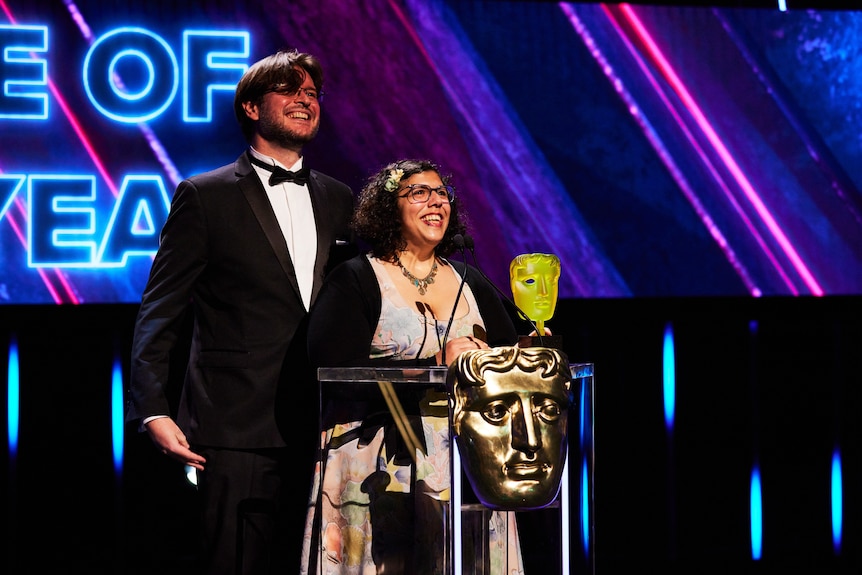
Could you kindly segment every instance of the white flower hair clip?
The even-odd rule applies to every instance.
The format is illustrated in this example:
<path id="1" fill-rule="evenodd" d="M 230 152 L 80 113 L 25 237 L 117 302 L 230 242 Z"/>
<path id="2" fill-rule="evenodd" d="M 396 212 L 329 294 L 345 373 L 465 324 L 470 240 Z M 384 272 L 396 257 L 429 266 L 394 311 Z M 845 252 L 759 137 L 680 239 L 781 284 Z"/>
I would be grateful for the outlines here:
<path id="1" fill-rule="evenodd" d="M 389 175 L 387 179 L 384 184 L 384 189 L 391 192 L 397 189 L 399 185 L 404 173 L 403 169 L 396 169 L 390 170 Z"/>

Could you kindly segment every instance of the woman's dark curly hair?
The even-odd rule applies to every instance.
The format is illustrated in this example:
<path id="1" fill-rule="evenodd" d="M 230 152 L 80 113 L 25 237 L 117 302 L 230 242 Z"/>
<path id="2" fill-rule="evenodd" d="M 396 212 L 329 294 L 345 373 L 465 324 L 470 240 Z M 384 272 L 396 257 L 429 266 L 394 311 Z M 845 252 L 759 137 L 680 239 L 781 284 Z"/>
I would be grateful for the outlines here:
<path id="1" fill-rule="evenodd" d="M 399 183 L 418 173 L 433 171 L 439 175 L 444 185 L 450 185 L 451 176 L 442 174 L 439 166 L 427 160 L 404 159 L 388 164 L 370 177 L 360 193 L 356 209 L 351 222 L 352 227 L 357 236 L 368 244 L 374 257 L 387 261 L 394 261 L 397 253 L 406 249 L 406 241 L 403 236 L 401 219 L 397 203 L 398 195 L 404 187 Z M 459 202 L 455 198 L 450 204 L 450 213 L 448 226 L 441 241 L 435 249 L 435 255 L 443 257 L 449 256 L 456 248 L 453 237 L 458 234 L 464 235 L 467 228 L 466 216 L 459 207 Z M 386 183 L 390 177 L 390 172 L 399 169 L 404 171 L 395 190 L 387 190 Z"/>

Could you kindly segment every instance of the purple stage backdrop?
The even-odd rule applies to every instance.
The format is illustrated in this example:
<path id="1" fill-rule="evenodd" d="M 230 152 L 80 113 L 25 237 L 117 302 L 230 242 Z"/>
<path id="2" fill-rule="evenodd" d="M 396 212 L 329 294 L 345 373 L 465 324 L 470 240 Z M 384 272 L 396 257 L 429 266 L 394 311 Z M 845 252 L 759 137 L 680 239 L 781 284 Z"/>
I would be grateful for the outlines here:
<path id="1" fill-rule="evenodd" d="M 137 303 L 140 296 L 174 187 L 184 177 L 233 161 L 246 146 L 232 112 L 233 87 L 244 69 L 256 59 L 281 48 L 296 48 L 319 55 L 327 73 L 321 135 L 306 151 L 308 164 L 360 188 L 368 174 L 389 161 L 406 157 L 430 158 L 449 172 L 468 213 L 478 266 L 507 292 L 509 263 L 518 253 L 557 253 L 562 263 L 560 298 L 862 294 L 862 11 L 799 10 L 474 0 L 347 0 L 217 1 L 0 0 L 0 304 Z"/>

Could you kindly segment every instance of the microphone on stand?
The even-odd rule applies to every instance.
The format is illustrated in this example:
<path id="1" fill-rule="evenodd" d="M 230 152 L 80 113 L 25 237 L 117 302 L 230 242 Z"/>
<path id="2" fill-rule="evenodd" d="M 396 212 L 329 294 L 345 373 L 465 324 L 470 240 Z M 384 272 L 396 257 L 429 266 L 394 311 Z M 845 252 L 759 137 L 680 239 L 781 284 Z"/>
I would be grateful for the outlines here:
<path id="1" fill-rule="evenodd" d="M 461 234 L 455 234 L 453 237 L 454 244 L 461 254 L 464 262 L 464 271 L 450 316 L 444 334 L 443 340 L 441 346 L 441 357 L 443 366 L 448 366 L 446 359 L 446 354 L 445 350 L 449 332 L 451 328 L 457 308 L 458 303 L 461 296 L 466 279 L 467 273 L 467 266 L 465 250 L 465 237 Z"/>
<path id="2" fill-rule="evenodd" d="M 472 237 L 468 235 L 463 237 L 464 247 L 469 250 L 473 257 L 474 263 L 476 259 L 475 256 L 474 246 L 475 247 L 474 241 Z"/>
<path id="3" fill-rule="evenodd" d="M 472 257 L 475 268 L 486 281 L 493 286 L 496 291 L 503 297 L 504 301 L 511 305 L 517 312 L 522 317 L 532 326 L 536 333 L 542 346 L 544 346 L 543 333 L 539 333 L 538 327 L 534 321 L 521 309 L 509 295 L 504 292 L 489 278 L 484 273 L 479 266 L 475 253 L 475 246 L 473 238 L 469 235 L 462 237 L 463 248 L 461 247 L 462 254 L 464 251 L 464 247 L 469 250 Z"/>

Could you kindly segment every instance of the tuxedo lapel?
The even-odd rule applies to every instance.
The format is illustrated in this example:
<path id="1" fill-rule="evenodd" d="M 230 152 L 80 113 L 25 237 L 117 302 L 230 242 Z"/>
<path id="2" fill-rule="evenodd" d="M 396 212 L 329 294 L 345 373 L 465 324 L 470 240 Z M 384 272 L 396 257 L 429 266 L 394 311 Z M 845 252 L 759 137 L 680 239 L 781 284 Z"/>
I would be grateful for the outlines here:
<path id="1" fill-rule="evenodd" d="M 314 277 L 312 287 L 311 302 L 315 301 L 323 280 L 327 260 L 331 247 L 334 242 L 333 235 L 332 216 L 327 208 L 331 203 L 326 185 L 322 183 L 316 172 L 312 169 L 308 183 L 311 195 L 311 199 L 317 230 L 317 253 L 314 270 Z"/>
<path id="2" fill-rule="evenodd" d="M 294 266 L 284 237 L 270 202 L 260 181 L 249 165 L 247 174 L 238 180 L 239 188 L 246 198 L 285 273 L 290 284 L 298 300 L 302 300 Z"/>

